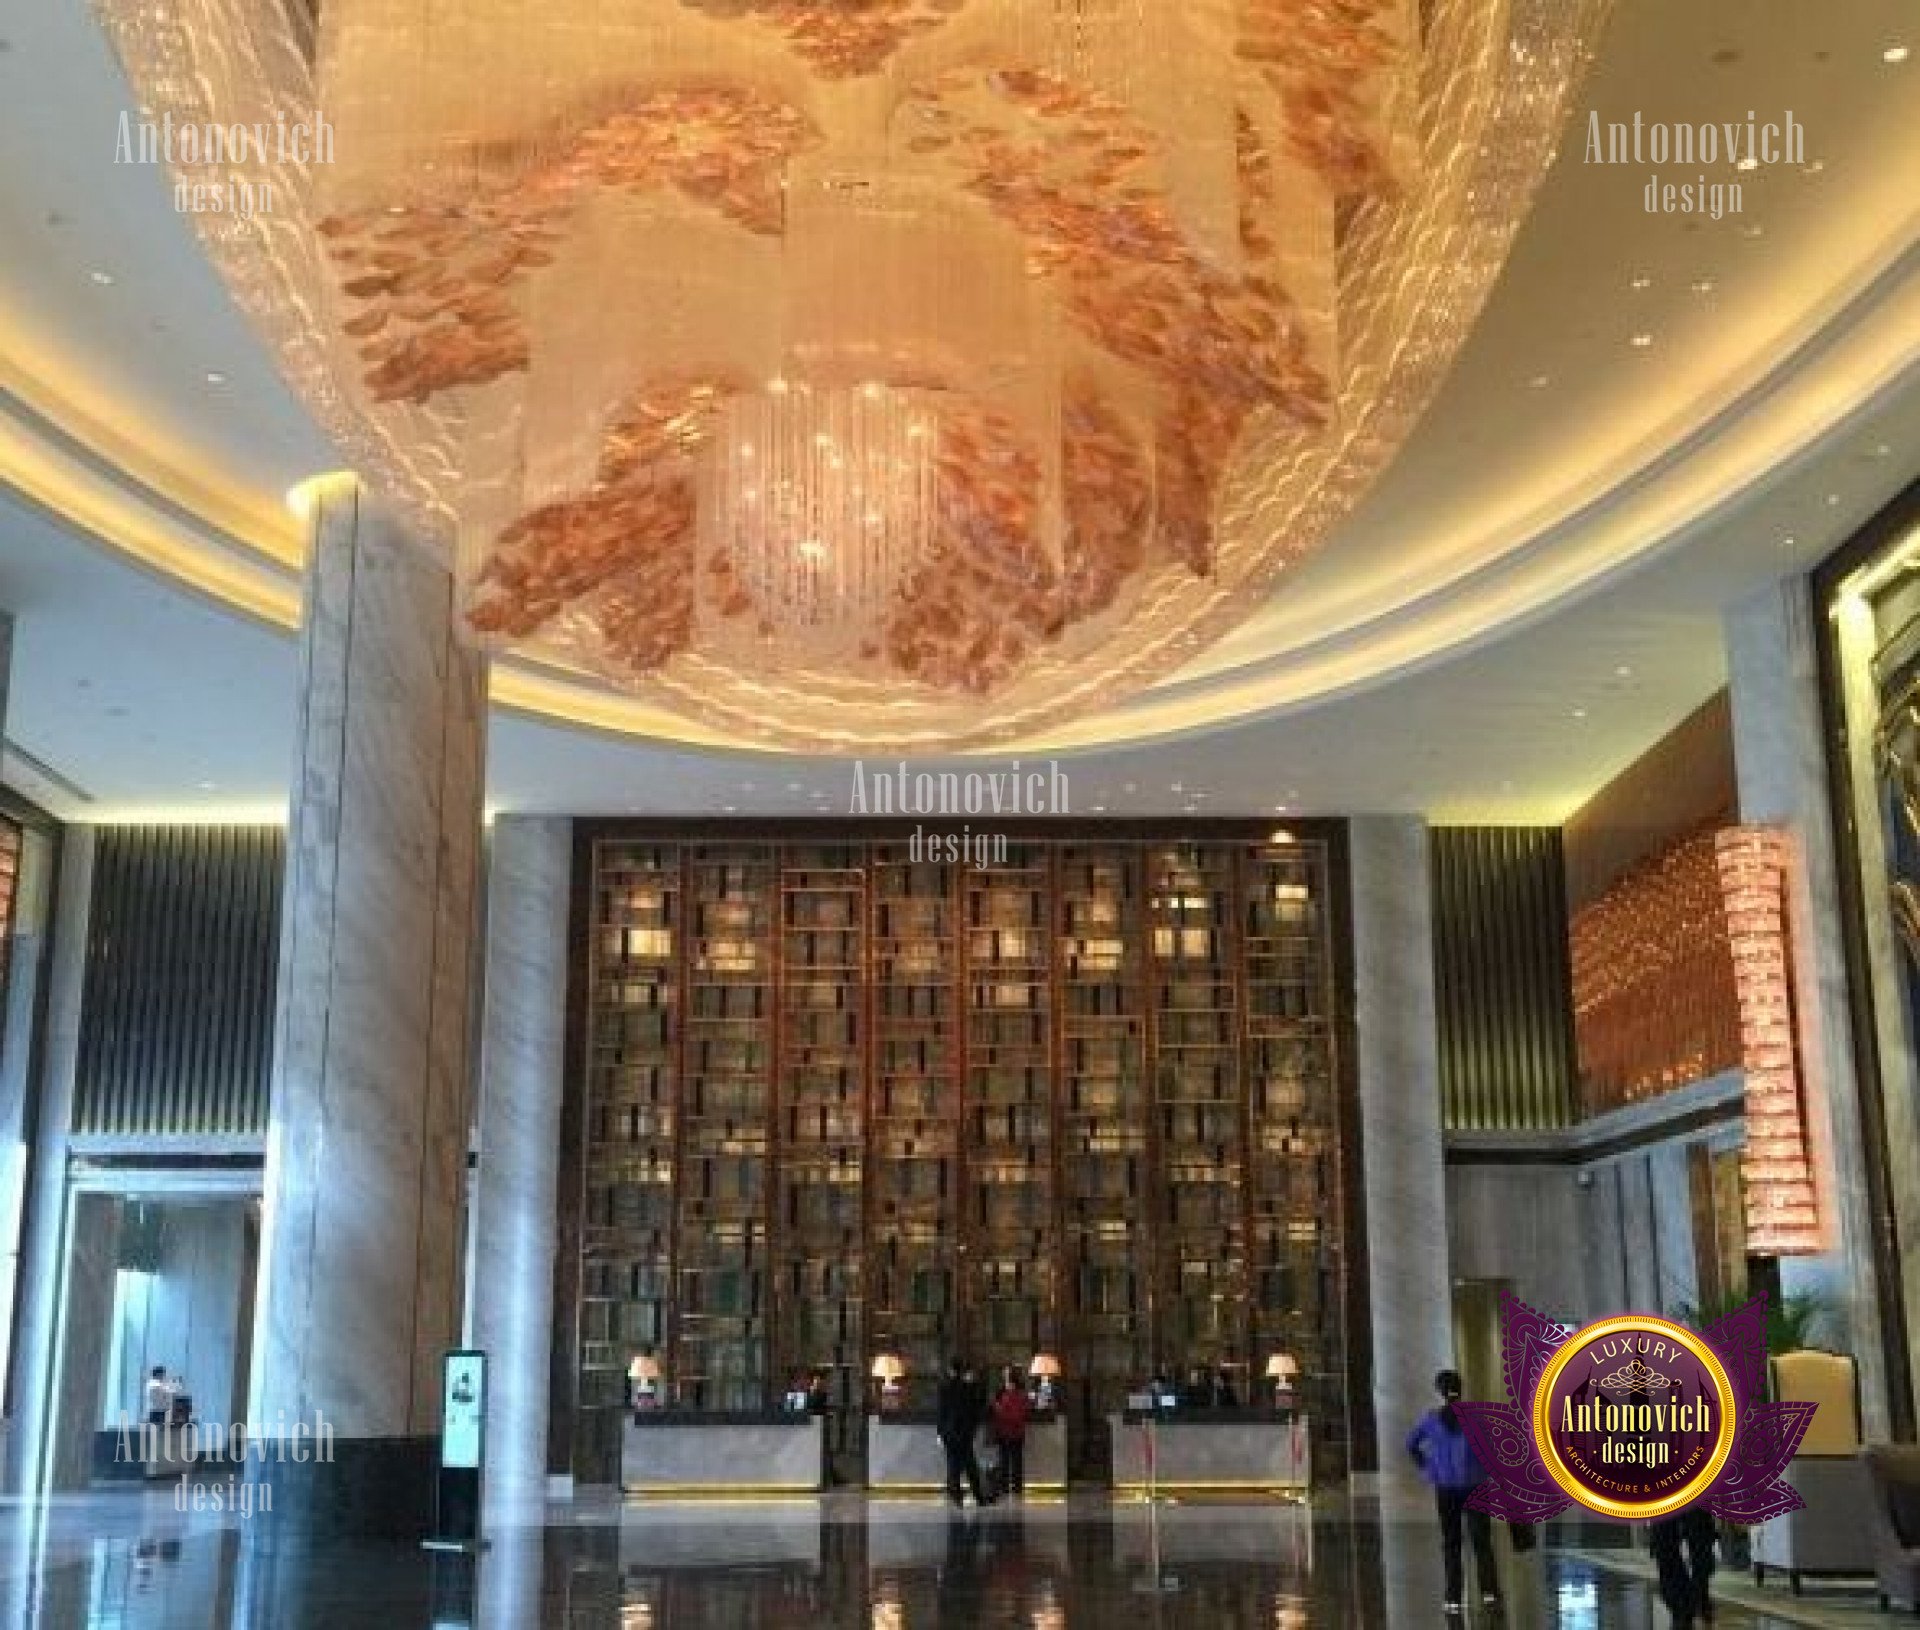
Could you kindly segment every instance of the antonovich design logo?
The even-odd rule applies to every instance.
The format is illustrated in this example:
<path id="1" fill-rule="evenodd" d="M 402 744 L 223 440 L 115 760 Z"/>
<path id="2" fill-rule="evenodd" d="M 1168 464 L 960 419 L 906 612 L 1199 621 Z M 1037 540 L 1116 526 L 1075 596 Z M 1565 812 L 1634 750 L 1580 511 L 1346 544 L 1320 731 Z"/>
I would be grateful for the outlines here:
<path id="1" fill-rule="evenodd" d="M 1576 1502 L 1603 1516 L 1620 1520 L 1655 1520 L 1697 1504 L 1742 1525 L 1756 1523 L 1804 1504 L 1780 1478 L 1814 1415 L 1812 1402 L 1766 1403 L 1763 1394 L 1765 1298 L 1759 1298 L 1702 1333 L 1653 1315 L 1621 1314 L 1575 1329 L 1551 1321 L 1509 1294 L 1502 1307 L 1508 1404 L 1465 1403 L 1459 1406 L 1467 1433 L 1490 1476 L 1468 1503 L 1508 1520 L 1541 1522 Z"/>

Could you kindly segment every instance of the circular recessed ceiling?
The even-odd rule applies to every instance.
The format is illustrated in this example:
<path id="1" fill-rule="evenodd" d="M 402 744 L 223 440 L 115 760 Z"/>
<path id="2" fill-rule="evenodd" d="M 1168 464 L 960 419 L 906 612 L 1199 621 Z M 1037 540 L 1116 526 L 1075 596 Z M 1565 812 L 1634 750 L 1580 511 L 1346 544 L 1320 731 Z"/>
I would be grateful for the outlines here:
<path id="1" fill-rule="evenodd" d="M 351 463 L 458 560 L 476 633 L 535 661 L 599 675 L 739 739 L 803 747 L 931 749 L 1032 734 L 1137 693 L 1246 616 L 1351 508 L 1418 419 L 1474 320 L 1551 153 L 1567 95 L 1603 9 L 1598 0 L 1320 6 L 1257 0 L 1229 9 L 977 0 L 891 0 L 844 12 L 783 0 L 601 8 L 559 18 L 535 0 L 329 0 L 311 72 L 284 18 L 246 0 L 187 0 L 166 17 L 103 9 L 146 100 L 185 128 L 325 120 L 332 151 L 261 141 L 228 166 L 274 208 L 208 233 L 216 260 Z"/>

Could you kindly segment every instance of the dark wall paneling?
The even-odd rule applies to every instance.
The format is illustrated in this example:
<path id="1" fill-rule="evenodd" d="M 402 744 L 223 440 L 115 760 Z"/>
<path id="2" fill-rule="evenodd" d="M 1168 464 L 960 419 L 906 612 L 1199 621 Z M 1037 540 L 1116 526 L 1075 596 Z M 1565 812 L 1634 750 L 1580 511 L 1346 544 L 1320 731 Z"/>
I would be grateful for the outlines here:
<path id="1" fill-rule="evenodd" d="M 1564 824 L 1563 841 L 1570 914 L 1602 897 L 1626 872 L 1703 828 L 1730 824 L 1736 819 L 1737 797 L 1729 695 L 1723 688 L 1607 784 Z"/>
<path id="2" fill-rule="evenodd" d="M 142 826 L 102 828 L 96 836 L 74 1125 L 79 1134 L 134 1137 L 264 1134 L 267 1121 L 285 835 L 278 827 Z"/>
<path id="3" fill-rule="evenodd" d="M 1532 1130 L 1565 1126 L 1575 1119 L 1565 873 L 1560 834 L 1555 828 L 1441 827 L 1432 831 L 1435 968 L 1443 1109 L 1447 1128 L 1468 1130 Z"/>

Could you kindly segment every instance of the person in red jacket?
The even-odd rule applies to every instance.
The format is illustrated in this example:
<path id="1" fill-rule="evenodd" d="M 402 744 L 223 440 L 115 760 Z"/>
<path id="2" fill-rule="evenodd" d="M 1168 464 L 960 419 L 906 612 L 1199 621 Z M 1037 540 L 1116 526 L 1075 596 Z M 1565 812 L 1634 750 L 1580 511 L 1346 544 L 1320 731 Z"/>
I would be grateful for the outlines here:
<path id="1" fill-rule="evenodd" d="M 1031 1410 L 1030 1402 L 1015 1368 L 1010 1366 L 1003 1371 L 1002 1384 L 989 1407 L 989 1429 L 997 1447 L 999 1479 L 1002 1494 L 1017 1497 L 1024 1495 L 1024 1443 Z"/>

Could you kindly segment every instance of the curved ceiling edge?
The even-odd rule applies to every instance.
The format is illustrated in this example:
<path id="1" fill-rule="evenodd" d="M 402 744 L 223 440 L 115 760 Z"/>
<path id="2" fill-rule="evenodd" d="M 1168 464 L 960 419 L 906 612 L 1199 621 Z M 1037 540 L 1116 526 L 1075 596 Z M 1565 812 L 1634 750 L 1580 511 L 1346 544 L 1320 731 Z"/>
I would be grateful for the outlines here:
<path id="1" fill-rule="evenodd" d="M 1920 275 L 1908 272 L 1844 307 L 1833 322 L 1804 338 L 1664 467 L 1658 456 L 1616 475 L 1597 494 L 1574 491 L 1506 554 L 1363 622 L 1264 660 L 1160 685 L 1132 702 L 1018 745 L 1022 749 L 1091 750 L 1127 741 L 1169 738 L 1285 712 L 1371 688 L 1482 644 L 1494 634 L 1537 619 L 1666 551 L 1707 521 L 1743 501 L 1766 476 L 1830 435 L 1920 360 Z M 178 493 L 189 484 L 137 471 L 62 424 L 53 393 L 7 379 L 0 387 L 0 482 L 87 537 L 259 621 L 288 632 L 299 622 L 296 534 L 227 531 Z M 667 741 L 715 750 L 759 752 L 764 749 L 553 666 L 511 661 L 495 665 L 491 698 L 501 707 L 598 733 Z"/>

